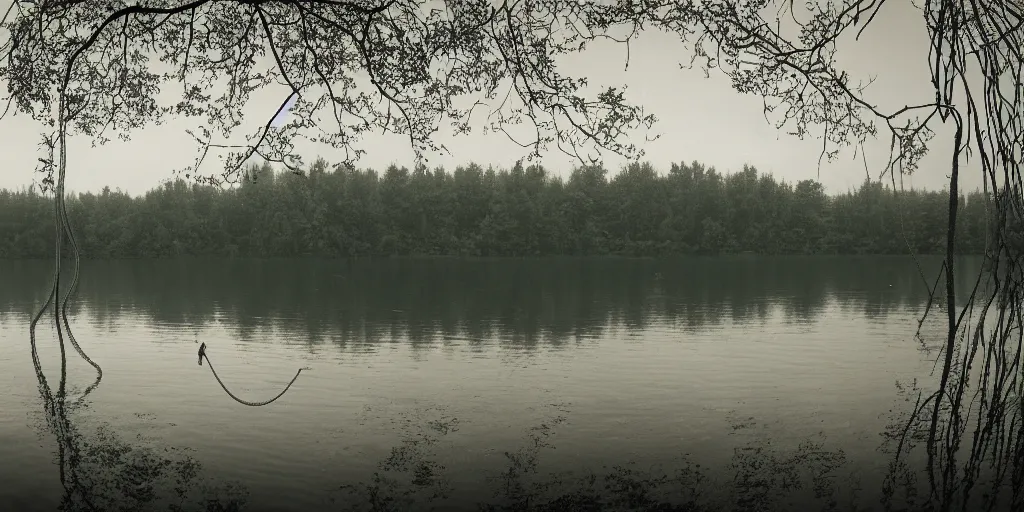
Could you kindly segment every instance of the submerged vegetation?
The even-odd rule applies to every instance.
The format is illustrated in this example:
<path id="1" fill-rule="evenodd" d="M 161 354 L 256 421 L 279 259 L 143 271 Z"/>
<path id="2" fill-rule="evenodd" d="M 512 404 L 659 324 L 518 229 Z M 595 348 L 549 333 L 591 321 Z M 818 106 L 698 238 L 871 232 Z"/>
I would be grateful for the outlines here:
<path id="1" fill-rule="evenodd" d="M 720 254 L 750 252 L 765 254 L 941 254 L 946 242 L 948 199 L 947 192 L 893 189 L 878 182 L 865 182 L 858 190 L 828 196 L 819 182 L 808 179 L 791 185 L 748 166 L 738 173 L 725 174 L 696 162 L 671 166 L 667 173 L 660 173 L 649 164 L 631 164 L 612 177 L 602 166 L 579 167 L 566 180 L 537 165 L 498 170 L 473 164 L 453 170 L 390 166 L 384 173 L 334 166 L 318 159 L 305 175 L 276 171 L 268 166 L 250 168 L 239 187 L 224 189 L 174 180 L 138 198 L 106 188 L 100 194 L 86 193 L 68 197 L 69 217 L 85 258 L 114 258 L 194 256 L 335 256 L 442 255 L 482 256 Z M 51 257 L 52 207 L 49 198 L 30 189 L 18 192 L 0 191 L 0 258 Z M 961 253 L 982 253 L 985 243 L 985 203 L 981 192 L 961 196 L 958 243 Z"/>

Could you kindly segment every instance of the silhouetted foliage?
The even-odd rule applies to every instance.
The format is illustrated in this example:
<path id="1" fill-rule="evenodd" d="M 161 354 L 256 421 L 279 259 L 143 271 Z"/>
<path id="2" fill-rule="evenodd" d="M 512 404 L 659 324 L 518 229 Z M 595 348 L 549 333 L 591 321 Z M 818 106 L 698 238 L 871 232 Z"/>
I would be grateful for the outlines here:
<path id="1" fill-rule="evenodd" d="M 947 197 L 943 192 L 913 190 L 895 191 L 878 182 L 865 182 L 859 189 L 835 196 L 826 195 L 821 184 L 808 179 L 791 186 L 746 165 L 740 173 L 724 174 L 698 163 L 674 165 L 661 175 L 649 164 L 631 164 L 609 179 L 604 167 L 579 167 L 566 179 L 555 177 L 538 164 L 501 171 L 472 164 L 449 171 L 391 166 L 383 174 L 336 165 L 332 172 L 321 158 L 306 176 L 275 172 L 268 166 L 250 168 L 242 186 L 225 190 L 174 180 L 138 198 L 108 189 L 69 198 L 68 208 L 86 258 L 172 257 L 186 255 L 252 256 L 302 256 L 458 255 L 477 256 L 718 254 L 752 252 L 766 254 L 872 254 L 941 253 L 945 242 Z M 52 251 L 45 235 L 52 227 L 49 199 L 31 189 L 19 192 L 0 191 L 0 258 L 47 258 Z M 964 196 L 958 242 L 965 253 L 982 253 L 985 241 L 985 207 L 981 193 Z"/>

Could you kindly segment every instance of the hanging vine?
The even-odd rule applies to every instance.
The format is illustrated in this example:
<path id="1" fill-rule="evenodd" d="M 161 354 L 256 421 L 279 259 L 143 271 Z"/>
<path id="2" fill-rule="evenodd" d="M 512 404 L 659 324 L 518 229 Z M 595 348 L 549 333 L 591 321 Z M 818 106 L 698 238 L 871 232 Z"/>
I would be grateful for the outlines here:
<path id="1" fill-rule="evenodd" d="M 1024 74 L 1024 7 L 1011 0 L 978 1 L 926 0 L 917 5 L 931 45 L 928 57 L 934 96 L 887 113 L 870 101 L 866 83 L 858 83 L 836 62 L 840 41 L 854 45 L 873 21 L 887 15 L 887 0 L 840 0 L 797 5 L 791 0 L 741 2 L 708 0 L 700 2 L 638 2 L 651 7 L 650 22 L 677 34 L 694 48 L 694 63 L 726 73 L 738 91 L 763 97 L 766 118 L 773 117 L 777 127 L 801 137 L 821 133 L 822 158 L 834 158 L 842 147 L 857 146 L 879 134 L 879 126 L 891 137 L 891 154 L 882 175 L 915 173 L 938 124 L 951 124 L 954 134 L 949 154 L 948 211 L 945 260 L 939 277 L 944 277 L 945 338 L 941 346 L 938 382 L 933 392 L 921 394 L 904 430 L 894 465 L 923 436 L 927 461 L 928 501 L 916 505 L 926 509 L 992 510 L 1003 507 L 1024 508 L 1024 375 L 1021 364 L 1024 330 L 1020 308 L 1024 300 L 1019 233 L 1024 205 L 1020 165 L 1024 157 Z M 972 279 L 973 285 L 962 293 L 957 288 L 956 237 L 962 164 L 977 161 L 984 176 L 990 222 L 984 270 Z M 932 308 L 931 299 L 920 324 Z"/>

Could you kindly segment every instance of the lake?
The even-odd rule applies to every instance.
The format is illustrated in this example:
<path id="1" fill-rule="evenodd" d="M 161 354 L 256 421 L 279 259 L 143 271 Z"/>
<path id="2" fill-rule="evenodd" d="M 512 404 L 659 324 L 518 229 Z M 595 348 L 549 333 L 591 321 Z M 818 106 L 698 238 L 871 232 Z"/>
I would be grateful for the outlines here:
<path id="1" fill-rule="evenodd" d="M 0 269 L 0 510 L 117 510 L 295 510 L 598 510 L 597 503 L 623 510 L 701 510 L 705 507 L 734 510 L 877 508 L 889 461 L 883 442 L 907 409 L 907 386 L 933 387 L 932 367 L 945 334 L 944 314 L 935 307 L 915 338 L 941 258 L 920 258 L 927 284 L 910 257 L 741 257 L 642 259 L 597 258 L 485 259 L 87 261 L 69 315 L 75 339 L 104 372 L 97 386 L 96 371 L 67 345 L 66 398 L 45 406 L 34 367 L 28 325 L 50 286 L 51 261 L 5 261 Z M 50 392 L 59 395 L 60 351 L 50 312 L 36 330 L 40 364 Z M 280 392 L 300 368 L 307 367 L 280 400 L 259 408 L 236 403 L 220 387 L 208 364 L 197 365 L 198 342 L 207 344 L 207 355 L 227 388 L 245 400 L 267 400 Z M 963 258 L 959 263 L 961 290 L 971 287 L 981 259 Z"/>

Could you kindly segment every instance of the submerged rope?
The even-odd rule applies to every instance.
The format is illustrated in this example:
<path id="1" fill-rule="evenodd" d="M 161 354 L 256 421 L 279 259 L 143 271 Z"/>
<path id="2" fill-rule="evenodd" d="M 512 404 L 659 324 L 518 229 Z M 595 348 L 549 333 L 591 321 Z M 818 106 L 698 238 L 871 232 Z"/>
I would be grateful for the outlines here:
<path id="1" fill-rule="evenodd" d="M 267 405 L 277 400 L 287 392 L 297 379 L 303 370 L 310 369 L 307 367 L 300 368 L 295 375 L 283 390 L 279 394 L 268 400 L 260 402 L 251 402 L 243 399 L 233 394 L 225 385 L 218 375 L 206 353 L 206 344 L 202 343 L 199 349 L 198 356 L 199 356 L 198 363 L 201 367 L 204 358 L 205 358 L 215 378 L 225 392 L 234 400 L 244 405 L 256 407 Z"/>

